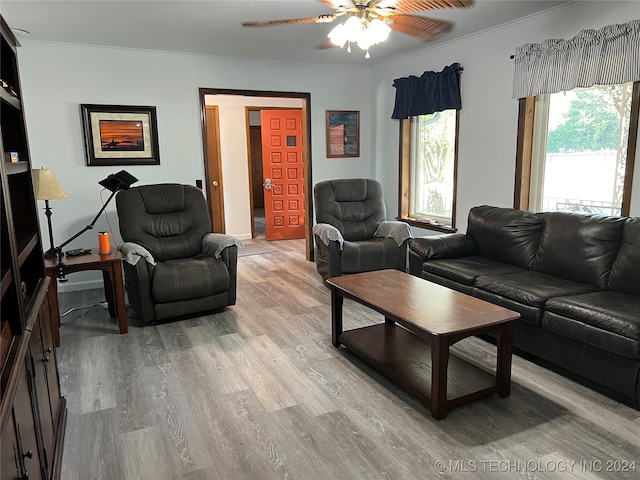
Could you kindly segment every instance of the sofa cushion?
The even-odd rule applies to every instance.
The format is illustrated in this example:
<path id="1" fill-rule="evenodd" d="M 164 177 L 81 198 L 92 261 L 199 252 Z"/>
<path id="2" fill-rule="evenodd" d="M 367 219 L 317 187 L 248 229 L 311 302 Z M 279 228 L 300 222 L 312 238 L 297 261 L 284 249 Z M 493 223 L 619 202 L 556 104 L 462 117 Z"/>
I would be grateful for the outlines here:
<path id="1" fill-rule="evenodd" d="M 595 291 L 596 289 L 593 285 L 569 281 L 539 272 L 531 271 L 496 275 L 483 275 L 476 278 L 475 287 L 494 294 L 508 298 L 518 303 L 540 308 L 544 307 L 546 301 L 550 298 L 567 295 L 573 295 Z"/>
<path id="2" fill-rule="evenodd" d="M 623 229 L 622 242 L 615 261 L 612 267 L 608 282 L 607 289 L 640 296 L 640 218 L 634 217 L 627 220 Z"/>
<path id="3" fill-rule="evenodd" d="M 605 291 L 600 291 L 586 294 L 552 298 L 547 302 L 542 321 L 543 327 L 555 332 L 604 350 L 620 354 L 632 358 L 640 358 L 640 297 L 619 292 Z"/>
<path id="4" fill-rule="evenodd" d="M 228 270 L 222 259 L 206 256 L 186 259 L 170 260 L 157 263 L 153 270 L 151 290 L 152 297 L 155 303 L 165 303 L 204 297 L 228 291 L 229 287 L 229 275 Z"/>
<path id="5" fill-rule="evenodd" d="M 369 240 L 352 242 L 345 241 L 343 245 L 343 249 L 340 256 L 340 271 L 343 273 L 354 273 L 384 269 L 397 269 L 400 262 L 400 250 L 395 240 L 391 238 L 376 237 Z"/>
<path id="6" fill-rule="evenodd" d="M 620 246 L 625 219 L 621 217 L 606 217 L 602 216 L 573 214 L 561 212 L 552 212 L 543 215 L 544 223 L 538 249 L 533 266 L 533 270 L 577 282 L 588 283 L 596 286 L 601 289 L 605 289 L 612 266 Z"/>
<path id="7" fill-rule="evenodd" d="M 488 206 L 479 206 L 471 209 L 468 218 L 467 234 L 474 239 L 478 247 L 479 255 L 496 261 L 511 264 L 526 269 L 530 268 L 535 257 L 543 224 L 542 217 L 530 212 L 518 210 Z"/>
<path id="8" fill-rule="evenodd" d="M 520 318 L 517 323 L 522 322 L 529 323 L 538 326 L 540 326 L 543 309 L 537 306 L 526 305 L 503 296 L 499 295 L 474 287 L 471 291 L 472 296 L 517 312 L 520 314 Z"/>
<path id="9" fill-rule="evenodd" d="M 476 278 L 480 275 L 512 273 L 524 271 L 519 267 L 477 256 L 470 256 L 453 259 L 439 260 L 431 260 L 423 264 L 423 272 L 425 272 L 443 277 L 465 285 L 473 286 Z"/>

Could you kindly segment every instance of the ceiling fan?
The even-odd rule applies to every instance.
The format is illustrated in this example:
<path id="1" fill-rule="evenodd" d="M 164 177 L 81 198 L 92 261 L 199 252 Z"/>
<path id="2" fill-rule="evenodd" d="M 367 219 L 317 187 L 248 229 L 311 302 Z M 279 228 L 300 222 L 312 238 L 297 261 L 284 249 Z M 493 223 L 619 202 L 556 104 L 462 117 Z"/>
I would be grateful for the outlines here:
<path id="1" fill-rule="evenodd" d="M 425 42 L 432 41 L 452 29 L 453 23 L 410 14 L 427 10 L 449 8 L 461 8 L 473 6 L 475 0 L 316 0 L 336 11 L 332 14 L 326 14 L 313 17 L 289 19 L 242 22 L 243 27 L 263 27 L 296 24 L 319 23 L 331 23 L 341 17 L 346 16 L 346 21 L 337 25 L 329 34 L 326 41 L 315 47 L 319 48 L 343 47 L 346 43 L 348 52 L 353 42 L 366 51 L 366 58 L 369 58 L 369 47 L 386 40 L 391 30 L 414 36 Z"/>

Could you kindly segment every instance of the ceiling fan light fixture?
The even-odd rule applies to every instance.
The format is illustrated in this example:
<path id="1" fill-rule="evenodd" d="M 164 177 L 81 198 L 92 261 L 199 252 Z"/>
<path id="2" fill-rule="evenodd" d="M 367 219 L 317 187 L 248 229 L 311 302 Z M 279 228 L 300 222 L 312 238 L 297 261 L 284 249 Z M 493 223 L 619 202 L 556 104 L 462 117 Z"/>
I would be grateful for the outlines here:
<path id="1" fill-rule="evenodd" d="M 347 37 L 344 25 L 341 23 L 334 27 L 328 35 L 328 37 L 332 44 L 341 48 L 344 46 L 347 40 Z"/>
<path id="2" fill-rule="evenodd" d="M 373 37 L 368 30 L 365 30 L 360 36 L 357 41 L 357 46 L 363 50 L 368 50 L 369 47 L 375 44 L 374 38 Z"/>
<path id="3" fill-rule="evenodd" d="M 381 43 L 387 40 L 391 31 L 389 25 L 382 20 L 378 19 L 375 19 L 371 21 L 370 20 L 367 30 L 371 36 L 375 41 L 375 44 Z"/>
<path id="4" fill-rule="evenodd" d="M 356 16 L 351 16 L 345 21 L 344 26 L 347 40 L 350 42 L 357 42 L 364 30 L 363 25 L 363 20 Z"/>
<path id="5" fill-rule="evenodd" d="M 316 0 L 333 9 L 335 13 L 303 18 L 242 22 L 242 27 L 264 27 L 318 23 L 331 23 L 343 16 L 345 21 L 335 26 L 327 36 L 329 40 L 322 43 L 315 48 L 325 49 L 333 45 L 341 48 L 347 45 L 346 51 L 351 53 L 351 44 L 355 43 L 366 52 L 365 58 L 370 58 L 369 48 L 387 40 L 392 29 L 396 31 L 416 37 L 424 42 L 432 41 L 453 28 L 453 23 L 446 21 L 414 15 L 412 13 L 433 9 L 471 7 L 476 0 L 325 0 Z"/>
<path id="6" fill-rule="evenodd" d="M 368 50 L 372 46 L 385 41 L 388 37 L 391 29 L 381 20 L 375 19 L 368 22 L 366 29 L 363 31 L 358 40 L 358 46 L 363 50 Z"/>

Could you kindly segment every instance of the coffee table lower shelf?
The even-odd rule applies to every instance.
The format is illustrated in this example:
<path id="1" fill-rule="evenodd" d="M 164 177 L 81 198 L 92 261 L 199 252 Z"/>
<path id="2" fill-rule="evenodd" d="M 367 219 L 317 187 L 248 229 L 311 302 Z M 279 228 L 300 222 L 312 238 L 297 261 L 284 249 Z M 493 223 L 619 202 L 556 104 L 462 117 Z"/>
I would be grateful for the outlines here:
<path id="1" fill-rule="evenodd" d="M 397 384 L 428 407 L 431 407 L 431 381 L 432 377 L 431 360 L 431 344 L 397 324 L 393 325 L 385 323 L 346 331 L 339 335 L 339 342 Z M 495 373 L 491 373 L 455 355 L 449 355 L 447 378 L 447 395 L 446 410 L 492 394 L 497 392 Z"/>

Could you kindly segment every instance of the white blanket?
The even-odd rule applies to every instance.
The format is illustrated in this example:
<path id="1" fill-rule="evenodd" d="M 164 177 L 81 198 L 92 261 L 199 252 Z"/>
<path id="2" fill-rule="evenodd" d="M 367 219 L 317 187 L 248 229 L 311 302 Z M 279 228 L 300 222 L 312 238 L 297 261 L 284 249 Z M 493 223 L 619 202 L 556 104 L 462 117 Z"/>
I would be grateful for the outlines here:
<path id="1" fill-rule="evenodd" d="M 214 233 L 209 233 L 203 238 L 202 245 L 202 250 L 204 254 L 212 255 L 216 258 L 220 258 L 221 252 L 227 247 L 235 245 L 239 248 L 243 248 L 244 246 L 240 240 L 230 235 Z"/>
<path id="2" fill-rule="evenodd" d="M 382 221 L 374 234 L 375 237 L 386 237 L 393 238 L 400 247 L 406 240 L 413 238 L 412 230 L 409 224 L 399 221 Z"/>
<path id="3" fill-rule="evenodd" d="M 313 234 L 318 236 L 323 243 L 328 246 L 330 241 L 338 241 L 340 250 L 342 250 L 343 246 L 344 240 L 340 231 L 335 227 L 329 224 L 320 223 L 313 226 Z"/>
<path id="4" fill-rule="evenodd" d="M 146 249 L 140 245 L 132 242 L 126 242 L 119 246 L 119 250 L 122 254 L 125 261 L 132 265 L 136 265 L 140 258 L 144 258 L 147 263 L 155 266 L 156 263 L 151 253 Z"/>

